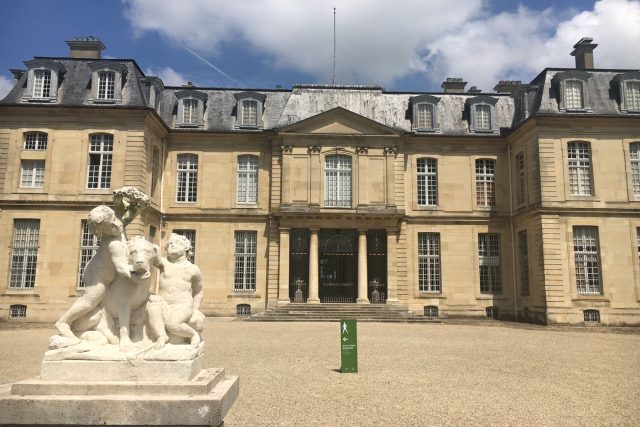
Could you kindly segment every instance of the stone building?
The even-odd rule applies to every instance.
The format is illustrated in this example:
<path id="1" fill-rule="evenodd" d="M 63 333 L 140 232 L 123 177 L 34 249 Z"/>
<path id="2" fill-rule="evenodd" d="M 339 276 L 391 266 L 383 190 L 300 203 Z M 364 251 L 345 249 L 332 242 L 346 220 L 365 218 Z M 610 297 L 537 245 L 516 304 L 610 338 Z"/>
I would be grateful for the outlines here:
<path id="1" fill-rule="evenodd" d="M 95 38 L 69 40 L 70 58 L 37 57 L 25 62 L 26 70 L 13 70 L 17 83 L 0 105 L 0 241 L 7 243 L 0 253 L 0 277 L 6 278 L 0 296 L 0 319 L 54 320 L 82 290 L 80 274 L 96 245 L 83 222 L 92 206 L 111 203 L 113 189 L 132 185 L 152 196 L 152 204 L 143 217 L 128 227 L 128 236 L 140 234 L 159 244 L 172 232 L 184 234 L 193 242 L 195 260 L 205 275 L 205 314 L 228 315 L 278 310 L 291 304 L 353 304 L 353 309 L 379 303 L 431 317 L 496 317 L 547 323 L 639 324 L 640 314 L 640 71 L 594 69 L 592 40 L 584 38 L 575 45 L 576 69 L 546 68 L 528 84 L 501 80 L 491 94 L 468 88 L 461 78 L 447 78 L 440 93 L 389 92 L 375 86 L 337 85 L 296 85 L 291 89 L 242 89 L 165 86 L 159 78 L 145 75 L 133 59 L 101 59 L 103 44 Z"/>

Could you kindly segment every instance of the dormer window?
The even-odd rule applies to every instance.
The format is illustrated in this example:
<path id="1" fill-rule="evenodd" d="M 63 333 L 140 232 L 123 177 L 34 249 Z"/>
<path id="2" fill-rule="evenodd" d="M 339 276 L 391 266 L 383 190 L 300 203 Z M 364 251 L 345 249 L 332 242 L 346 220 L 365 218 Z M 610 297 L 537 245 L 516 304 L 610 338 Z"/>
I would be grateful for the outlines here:
<path id="1" fill-rule="evenodd" d="M 631 71 L 615 76 L 614 81 L 618 86 L 620 110 L 624 113 L 640 113 L 640 71 Z"/>
<path id="2" fill-rule="evenodd" d="M 46 60 L 32 60 L 24 63 L 29 68 L 28 72 L 27 89 L 23 98 L 24 100 L 32 102 L 51 102 L 56 100 L 57 96 L 57 92 L 60 75 L 67 70 L 61 64 L 54 61 Z"/>
<path id="3" fill-rule="evenodd" d="M 236 115 L 236 128 L 256 129 L 264 127 L 262 118 L 264 105 L 266 99 L 265 95 L 255 92 L 243 92 L 234 95 L 237 100 Z"/>
<path id="4" fill-rule="evenodd" d="M 118 62 L 108 61 L 98 61 L 88 64 L 92 71 L 91 88 L 91 94 L 88 101 L 95 103 L 122 103 L 122 90 L 124 83 L 124 79 L 127 73 L 126 65 Z"/>
<path id="5" fill-rule="evenodd" d="M 176 93 L 176 97 L 178 98 L 178 105 L 176 121 L 176 125 L 179 127 L 202 127 L 204 124 L 204 107 L 207 99 L 207 95 L 201 92 L 194 90 L 183 90 Z"/>
<path id="6" fill-rule="evenodd" d="M 469 111 L 470 125 L 469 129 L 471 133 L 493 133 L 497 132 L 497 127 L 495 117 L 495 105 L 498 99 L 484 95 L 483 95 L 467 99 L 467 103 L 469 107 Z"/>
<path id="7" fill-rule="evenodd" d="M 411 111 L 412 115 L 412 130 L 415 132 L 434 132 L 438 130 L 437 111 L 437 105 L 440 99 L 434 96 L 426 95 L 422 95 L 410 98 Z"/>
<path id="8" fill-rule="evenodd" d="M 564 112 L 591 112 L 587 87 L 587 83 L 592 74 L 579 70 L 571 70 L 556 74 L 552 80 L 558 92 L 559 111 Z"/>

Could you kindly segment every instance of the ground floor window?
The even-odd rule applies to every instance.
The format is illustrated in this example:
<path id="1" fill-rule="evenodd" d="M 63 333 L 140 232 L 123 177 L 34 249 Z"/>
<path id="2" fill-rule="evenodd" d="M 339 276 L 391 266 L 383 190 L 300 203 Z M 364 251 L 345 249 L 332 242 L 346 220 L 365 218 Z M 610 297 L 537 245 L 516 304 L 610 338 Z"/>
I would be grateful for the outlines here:
<path id="1" fill-rule="evenodd" d="M 236 314 L 239 316 L 246 316 L 251 315 L 251 306 L 248 304 L 238 304 L 236 307 Z"/>
<path id="2" fill-rule="evenodd" d="M 35 286 L 37 260 L 39 245 L 39 236 L 40 220 L 36 219 L 16 219 L 14 222 L 14 228 L 13 239 L 11 249 L 11 258 L 9 287 L 15 289 L 29 289 Z"/>
<path id="3" fill-rule="evenodd" d="M 85 284 L 82 279 L 83 274 L 87 264 L 95 254 L 97 251 L 100 243 L 98 238 L 92 234 L 89 228 L 87 220 L 82 220 L 81 225 L 80 257 L 79 261 L 77 289 L 84 289 Z"/>
<path id="4" fill-rule="evenodd" d="M 256 290 L 256 266 L 257 244 L 257 231 L 235 231 L 235 261 L 234 284 L 234 291 L 243 292 L 251 292 Z"/>
<path id="5" fill-rule="evenodd" d="M 574 250 L 576 278 L 577 292 L 581 294 L 601 294 L 601 277 L 599 263 L 599 250 L 598 231 L 597 227 L 589 227 L 579 226 L 573 228 Z"/>
<path id="6" fill-rule="evenodd" d="M 498 308 L 494 306 L 488 306 L 490 307 L 486 307 L 485 312 L 487 318 L 496 319 L 498 318 Z"/>
<path id="7" fill-rule="evenodd" d="M 590 324 L 600 323 L 600 314 L 599 310 L 591 309 L 587 309 L 583 311 L 584 321 L 586 323 L 592 323 Z"/>
<path id="8" fill-rule="evenodd" d="M 440 233 L 418 233 L 418 265 L 419 291 L 424 292 L 430 292 L 437 293 L 441 292 L 440 250 Z"/>
<path id="9" fill-rule="evenodd" d="M 427 305 L 429 306 L 424 306 L 424 317 L 429 318 L 438 318 L 439 313 L 438 312 L 438 307 L 433 305 Z"/>
<path id="10" fill-rule="evenodd" d="M 480 290 L 482 294 L 497 294 L 501 293 L 500 249 L 500 235 L 496 233 L 481 233 L 478 241 L 479 255 Z"/>
<path id="11" fill-rule="evenodd" d="M 27 305 L 17 304 L 15 305 L 11 305 L 10 308 L 10 318 L 24 318 L 26 317 Z"/>

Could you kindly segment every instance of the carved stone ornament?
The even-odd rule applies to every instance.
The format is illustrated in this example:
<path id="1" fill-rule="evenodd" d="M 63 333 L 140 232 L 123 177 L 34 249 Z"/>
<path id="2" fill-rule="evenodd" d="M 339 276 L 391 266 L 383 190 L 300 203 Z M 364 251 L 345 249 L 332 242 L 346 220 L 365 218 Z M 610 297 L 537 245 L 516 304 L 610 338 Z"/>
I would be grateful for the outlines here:
<path id="1" fill-rule="evenodd" d="M 360 146 L 356 148 L 356 151 L 358 155 L 364 155 L 368 154 L 368 147 L 364 146 Z"/>
<path id="2" fill-rule="evenodd" d="M 293 146 L 291 145 L 282 145 L 281 147 L 283 154 L 291 154 L 293 150 Z"/>
<path id="3" fill-rule="evenodd" d="M 320 146 L 314 145 L 312 145 L 308 147 L 308 150 L 310 154 L 320 154 Z"/>
<path id="4" fill-rule="evenodd" d="M 397 153 L 397 148 L 395 147 L 385 147 L 384 150 L 384 154 L 387 155 L 391 156 L 392 155 L 396 155 Z"/>

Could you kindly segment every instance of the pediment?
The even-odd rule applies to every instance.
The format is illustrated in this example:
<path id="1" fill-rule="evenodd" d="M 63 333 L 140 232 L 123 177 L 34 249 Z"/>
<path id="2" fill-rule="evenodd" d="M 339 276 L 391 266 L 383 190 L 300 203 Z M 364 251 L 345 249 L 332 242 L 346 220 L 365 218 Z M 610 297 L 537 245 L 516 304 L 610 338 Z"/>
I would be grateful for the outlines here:
<path id="1" fill-rule="evenodd" d="M 377 135 L 397 135 L 402 133 L 401 131 L 390 127 L 340 107 L 333 109 L 308 118 L 283 128 L 279 132 L 284 133 L 321 134 Z"/>

